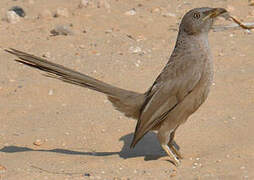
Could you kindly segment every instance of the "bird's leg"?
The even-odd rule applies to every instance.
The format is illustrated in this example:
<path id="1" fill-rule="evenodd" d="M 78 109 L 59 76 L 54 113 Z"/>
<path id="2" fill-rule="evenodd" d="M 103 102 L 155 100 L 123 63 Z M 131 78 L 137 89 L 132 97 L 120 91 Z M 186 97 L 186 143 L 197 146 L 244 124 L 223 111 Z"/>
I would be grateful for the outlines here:
<path id="1" fill-rule="evenodd" d="M 179 159 L 183 159 L 183 157 L 179 150 L 178 150 L 176 146 L 176 142 L 174 140 L 175 132 L 177 128 L 170 134 L 170 139 L 168 145 L 171 150 L 176 154 Z"/>
<path id="2" fill-rule="evenodd" d="M 169 148 L 168 144 L 169 140 L 168 131 L 164 132 L 166 131 L 160 130 L 157 135 L 159 141 L 161 146 L 171 159 L 173 164 L 176 166 L 180 165 L 180 161 L 176 154 L 175 155 L 171 148 Z"/>

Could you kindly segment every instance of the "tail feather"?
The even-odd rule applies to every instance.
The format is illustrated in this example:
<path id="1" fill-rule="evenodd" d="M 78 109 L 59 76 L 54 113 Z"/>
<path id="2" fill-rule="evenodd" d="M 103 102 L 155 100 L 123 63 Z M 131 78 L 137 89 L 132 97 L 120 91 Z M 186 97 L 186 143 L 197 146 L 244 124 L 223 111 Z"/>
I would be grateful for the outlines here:
<path id="1" fill-rule="evenodd" d="M 144 94 L 139 93 L 122 89 L 111 85 L 86 75 L 70 69 L 58 64 L 48 61 L 47 60 L 27 53 L 14 49 L 5 49 L 5 51 L 14 55 L 20 59 L 16 59 L 16 61 L 37 69 L 47 72 L 49 77 L 59 79 L 65 82 L 77 85 L 91 89 L 108 95 L 108 99 L 110 100 L 117 110 L 124 113 L 127 117 L 131 117 L 137 119 L 139 116 L 140 110 L 145 98 Z"/>

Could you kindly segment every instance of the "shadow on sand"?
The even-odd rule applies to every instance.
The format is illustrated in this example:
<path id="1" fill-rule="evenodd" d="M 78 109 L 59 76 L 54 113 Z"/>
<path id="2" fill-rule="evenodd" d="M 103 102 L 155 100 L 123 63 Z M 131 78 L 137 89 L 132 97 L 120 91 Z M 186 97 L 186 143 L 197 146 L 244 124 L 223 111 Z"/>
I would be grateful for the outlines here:
<path id="1" fill-rule="evenodd" d="M 155 160 L 166 155 L 159 144 L 156 137 L 155 133 L 151 132 L 150 132 L 138 143 L 134 149 L 130 149 L 130 145 L 133 137 L 133 133 L 123 136 L 118 140 L 123 141 L 124 141 L 124 146 L 123 146 L 121 151 L 119 152 L 87 152 L 77 151 L 65 149 L 34 149 L 25 147 L 13 146 L 6 146 L 1 149 L 0 148 L 0 152 L 9 153 L 14 153 L 30 151 L 37 152 L 51 152 L 64 154 L 73 155 L 78 155 L 99 156 L 105 156 L 118 155 L 122 158 L 126 159 L 128 158 L 141 157 L 143 156 L 145 160 Z"/>

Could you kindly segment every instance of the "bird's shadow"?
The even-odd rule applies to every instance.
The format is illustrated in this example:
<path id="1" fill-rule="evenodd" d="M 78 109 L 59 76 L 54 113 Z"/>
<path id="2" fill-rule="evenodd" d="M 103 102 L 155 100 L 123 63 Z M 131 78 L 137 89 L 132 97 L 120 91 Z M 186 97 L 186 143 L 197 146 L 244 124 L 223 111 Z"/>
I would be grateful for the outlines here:
<path id="1" fill-rule="evenodd" d="M 136 145 L 134 149 L 130 149 L 130 145 L 133 137 L 133 133 L 123 136 L 118 140 L 123 141 L 124 141 L 124 144 L 120 152 L 90 152 L 78 151 L 66 149 L 57 148 L 55 149 L 34 149 L 26 147 L 14 146 L 6 146 L 1 149 L 0 148 L 0 152 L 9 153 L 16 153 L 29 151 L 38 152 L 50 152 L 63 154 L 72 155 L 77 155 L 98 156 L 107 156 L 118 155 L 122 158 L 125 159 L 137 157 L 144 157 L 144 159 L 148 161 L 151 160 L 155 160 L 160 158 L 161 157 L 166 156 L 165 152 L 162 149 L 156 138 L 155 133 L 151 132 L 150 132 Z"/>

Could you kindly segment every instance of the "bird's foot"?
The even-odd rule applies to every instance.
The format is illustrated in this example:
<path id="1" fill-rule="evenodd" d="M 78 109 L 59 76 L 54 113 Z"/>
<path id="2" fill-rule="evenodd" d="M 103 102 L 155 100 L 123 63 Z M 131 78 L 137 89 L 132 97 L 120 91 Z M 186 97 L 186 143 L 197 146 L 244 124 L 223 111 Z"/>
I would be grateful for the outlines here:
<path id="1" fill-rule="evenodd" d="M 174 152 L 170 149 L 168 145 L 162 145 L 162 147 L 171 159 L 171 161 L 175 166 L 179 166 L 180 164 L 180 160 Z"/>

